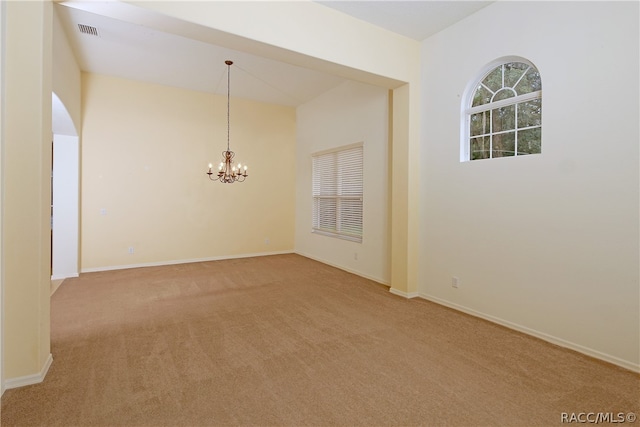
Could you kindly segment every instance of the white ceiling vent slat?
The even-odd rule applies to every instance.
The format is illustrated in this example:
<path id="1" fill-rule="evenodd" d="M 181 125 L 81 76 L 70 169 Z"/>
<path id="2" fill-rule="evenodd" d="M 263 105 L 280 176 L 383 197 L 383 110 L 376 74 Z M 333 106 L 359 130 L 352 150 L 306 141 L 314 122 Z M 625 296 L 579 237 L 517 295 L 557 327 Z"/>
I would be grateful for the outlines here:
<path id="1" fill-rule="evenodd" d="M 89 35 L 99 37 L 98 29 L 95 27 L 83 24 L 77 24 L 80 32 Z"/>

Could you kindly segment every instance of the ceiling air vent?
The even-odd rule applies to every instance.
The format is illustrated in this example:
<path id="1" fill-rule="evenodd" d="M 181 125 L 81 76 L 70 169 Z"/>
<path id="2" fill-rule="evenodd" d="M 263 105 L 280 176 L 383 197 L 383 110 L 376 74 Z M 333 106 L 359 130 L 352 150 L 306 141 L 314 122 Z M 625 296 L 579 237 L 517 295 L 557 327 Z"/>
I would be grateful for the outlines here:
<path id="1" fill-rule="evenodd" d="M 91 26 L 82 24 L 78 24 L 79 31 L 84 34 L 95 36 L 99 37 L 98 31 L 96 27 Z"/>

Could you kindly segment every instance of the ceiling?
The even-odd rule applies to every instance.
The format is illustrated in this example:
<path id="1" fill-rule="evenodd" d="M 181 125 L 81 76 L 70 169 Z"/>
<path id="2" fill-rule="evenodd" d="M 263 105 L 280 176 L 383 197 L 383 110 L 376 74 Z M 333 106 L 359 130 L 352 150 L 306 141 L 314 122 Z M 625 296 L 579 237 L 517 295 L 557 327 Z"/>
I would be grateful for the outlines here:
<path id="1" fill-rule="evenodd" d="M 324 1 L 314 0 L 318 3 L 337 10 L 356 18 L 416 40 L 421 41 L 485 7 L 494 1 L 422 0 L 336 0 Z"/>
<path id="2" fill-rule="evenodd" d="M 80 67 L 84 71 L 194 90 L 226 94 L 226 59 L 235 61 L 231 69 L 231 96 L 282 105 L 297 106 L 310 100 L 344 81 L 342 77 L 231 49 L 226 47 L 166 32 L 149 25 L 142 25 L 113 17 L 113 13 L 105 13 L 113 5 L 123 6 L 122 2 L 57 2 L 55 6 Z M 420 41 L 490 4 L 490 1 L 361 1 L 316 1 L 318 3 L 410 38 Z M 140 14 L 147 13 L 145 9 L 136 8 L 137 22 L 141 22 Z M 86 26 L 83 33 L 78 25 Z"/>

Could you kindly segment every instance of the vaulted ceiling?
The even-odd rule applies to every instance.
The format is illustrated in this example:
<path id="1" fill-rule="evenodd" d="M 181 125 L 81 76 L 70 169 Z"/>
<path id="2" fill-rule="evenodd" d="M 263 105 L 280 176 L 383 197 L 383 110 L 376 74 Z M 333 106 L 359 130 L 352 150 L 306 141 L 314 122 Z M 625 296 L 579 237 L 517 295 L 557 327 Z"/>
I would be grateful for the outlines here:
<path id="1" fill-rule="evenodd" d="M 145 25 L 115 17 L 106 11 L 111 7 L 136 7 L 118 2 L 88 2 L 62 1 L 55 6 L 80 67 L 84 71 L 226 95 L 226 59 L 234 60 L 231 87 L 233 96 L 282 105 L 297 106 L 340 84 L 345 78 L 217 45 L 170 33 Z M 492 2 L 486 1 L 375 1 L 318 1 L 318 3 L 410 38 L 420 41 L 475 12 Z M 147 13 L 141 8 L 136 8 L 136 15 Z"/>

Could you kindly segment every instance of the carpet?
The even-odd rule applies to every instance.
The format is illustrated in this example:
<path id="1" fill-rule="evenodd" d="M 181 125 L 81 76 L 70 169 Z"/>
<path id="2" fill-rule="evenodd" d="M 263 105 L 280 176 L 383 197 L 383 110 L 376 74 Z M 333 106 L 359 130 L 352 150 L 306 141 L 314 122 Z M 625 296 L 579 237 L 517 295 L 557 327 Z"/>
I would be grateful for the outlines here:
<path id="1" fill-rule="evenodd" d="M 483 320 L 420 299 L 408 300 L 391 294 L 385 286 L 298 255 L 290 254 L 92 273 L 65 280 L 51 299 L 51 336 L 54 361 L 44 383 L 6 391 L 2 399 L 1 426 L 507 426 L 560 425 L 564 417 L 583 413 L 640 414 L 640 375 Z"/>

